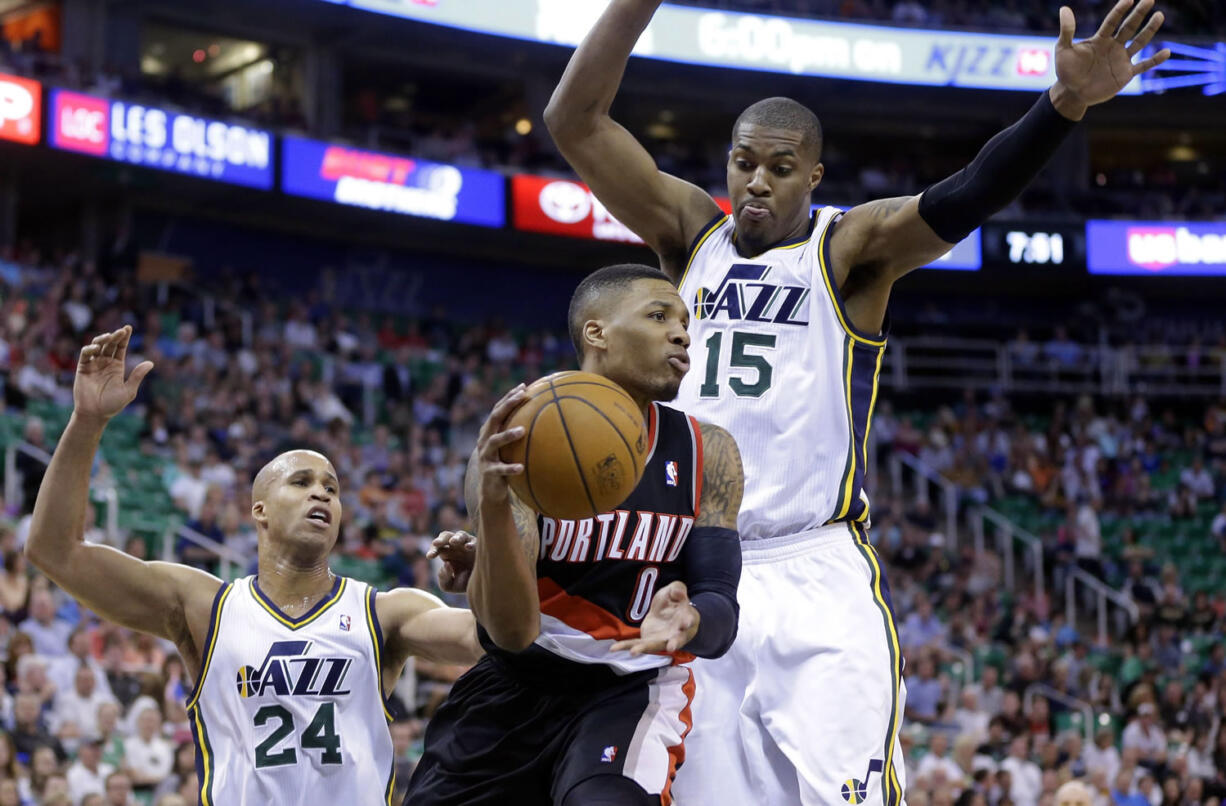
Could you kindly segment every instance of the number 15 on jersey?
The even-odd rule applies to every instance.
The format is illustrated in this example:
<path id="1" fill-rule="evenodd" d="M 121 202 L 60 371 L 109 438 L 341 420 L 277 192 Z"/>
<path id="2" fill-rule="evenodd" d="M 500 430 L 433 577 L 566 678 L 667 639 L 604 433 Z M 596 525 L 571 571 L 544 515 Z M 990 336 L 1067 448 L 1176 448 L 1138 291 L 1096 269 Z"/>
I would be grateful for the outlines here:
<path id="1" fill-rule="evenodd" d="M 705 345 L 707 352 L 705 365 L 704 380 L 699 392 L 700 396 L 706 398 L 719 397 L 724 385 L 738 397 L 759 398 L 771 388 L 774 372 L 773 362 L 777 336 L 772 334 L 756 333 L 740 330 L 713 332 L 707 339 Z"/>

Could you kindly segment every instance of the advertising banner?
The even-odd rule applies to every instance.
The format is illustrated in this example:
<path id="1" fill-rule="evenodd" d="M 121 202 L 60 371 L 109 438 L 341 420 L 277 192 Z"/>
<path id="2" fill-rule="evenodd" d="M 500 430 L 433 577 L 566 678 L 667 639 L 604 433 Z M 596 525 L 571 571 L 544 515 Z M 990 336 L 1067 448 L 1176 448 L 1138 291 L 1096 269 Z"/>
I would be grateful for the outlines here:
<path id="1" fill-rule="evenodd" d="M 62 90 L 52 90 L 49 141 L 54 148 L 161 170 L 260 189 L 272 189 L 274 181 L 273 152 L 274 135 L 267 131 L 160 108 Z"/>

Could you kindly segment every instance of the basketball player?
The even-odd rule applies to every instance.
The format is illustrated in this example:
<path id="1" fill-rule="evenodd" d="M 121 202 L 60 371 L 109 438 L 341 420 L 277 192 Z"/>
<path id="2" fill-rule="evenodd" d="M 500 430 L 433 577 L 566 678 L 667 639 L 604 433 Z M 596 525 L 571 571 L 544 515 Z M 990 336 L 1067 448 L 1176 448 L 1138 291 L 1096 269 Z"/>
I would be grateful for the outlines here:
<path id="1" fill-rule="evenodd" d="M 406 806 L 540 806 L 668 806 L 673 773 L 684 759 L 694 685 L 686 660 L 722 655 L 735 638 L 740 554 L 735 525 L 743 484 L 739 453 L 728 433 L 659 403 L 673 398 L 688 369 L 688 311 L 672 283 L 658 269 L 624 264 L 599 270 L 580 283 L 570 304 L 569 325 L 582 369 L 616 381 L 638 403 L 648 424 L 648 457 L 640 484 L 616 510 L 583 520 L 559 520 L 536 513 L 511 493 L 506 476 L 523 472 L 522 465 L 501 463 L 498 449 L 524 437 L 523 428 L 505 429 L 506 416 L 525 399 L 520 386 L 496 407 L 481 432 L 466 481 L 466 497 L 478 525 L 478 542 L 468 590 L 486 656 L 458 682 L 427 727 L 424 754 L 410 783 Z M 525 633 L 506 621 L 513 614 L 540 612 L 535 628 Z M 523 598 L 524 581 L 536 586 L 530 601 Z"/>
<path id="2" fill-rule="evenodd" d="M 704 190 L 658 171 L 648 153 L 608 114 L 632 49 L 661 1 L 613 0 L 573 56 L 544 116 L 559 149 L 608 210 L 652 247 L 692 311 L 696 371 L 680 386 L 679 405 L 692 414 L 725 427 L 746 450 L 747 490 L 739 521 L 745 564 L 739 594 L 743 617 L 740 639 L 722 659 L 696 661 L 696 720 L 687 763 L 676 782 L 678 800 L 694 804 L 900 803 L 905 788 L 897 737 L 904 700 L 896 626 L 879 560 L 868 539 L 869 501 L 863 489 L 866 444 L 886 335 L 886 307 L 895 280 L 938 258 L 1021 192 L 1087 110 L 1117 94 L 1132 78 L 1169 58 L 1166 49 L 1134 65 L 1132 60 L 1163 24 L 1160 12 L 1141 28 L 1154 0 L 1118 0 L 1093 38 L 1073 43 L 1074 14 L 1062 7 L 1055 57 L 1057 81 L 1021 120 L 992 139 L 969 166 L 918 195 L 873 201 L 843 213 L 829 206 L 810 215 L 811 195 L 823 178 L 821 127 L 814 113 L 788 98 L 770 98 L 746 108 L 734 125 L 726 175 L 734 213 L 726 217 Z"/>
<path id="3" fill-rule="evenodd" d="M 107 620 L 173 641 L 197 684 L 187 703 L 196 744 L 201 804 L 296 805 L 340 799 L 357 804 L 389 803 L 393 784 L 393 755 L 383 691 L 390 691 L 410 653 L 449 663 L 474 663 L 481 653 L 471 612 L 444 607 L 432 596 L 411 588 L 378 594 L 366 584 L 332 575 L 326 560 L 336 540 L 341 516 L 338 479 L 329 460 L 313 451 L 292 451 L 278 456 L 261 470 L 254 481 L 252 514 L 259 533 L 259 574 L 230 583 L 188 566 L 138 560 L 111 547 L 82 542 L 89 505 L 89 473 L 106 423 L 132 401 L 153 363 L 142 362 L 124 379 L 124 361 L 132 328 L 100 335 L 82 350 L 73 389 L 74 409 L 40 487 L 26 550 L 33 563 L 88 608 Z"/>

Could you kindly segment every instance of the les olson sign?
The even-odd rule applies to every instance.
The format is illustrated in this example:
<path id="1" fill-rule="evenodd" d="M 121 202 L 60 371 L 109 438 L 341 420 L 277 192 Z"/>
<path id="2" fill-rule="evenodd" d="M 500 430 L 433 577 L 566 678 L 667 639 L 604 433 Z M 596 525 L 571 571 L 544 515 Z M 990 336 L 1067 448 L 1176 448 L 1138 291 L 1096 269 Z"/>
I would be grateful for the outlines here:
<path id="1" fill-rule="evenodd" d="M 38 82 L 0 73 L 0 140 L 8 140 L 26 144 L 35 144 L 39 141 L 41 124 L 41 87 Z"/>
<path id="2" fill-rule="evenodd" d="M 56 89 L 52 95 L 51 145 L 60 149 L 198 177 L 263 189 L 271 189 L 273 185 L 273 135 L 266 131 L 152 107 Z"/>

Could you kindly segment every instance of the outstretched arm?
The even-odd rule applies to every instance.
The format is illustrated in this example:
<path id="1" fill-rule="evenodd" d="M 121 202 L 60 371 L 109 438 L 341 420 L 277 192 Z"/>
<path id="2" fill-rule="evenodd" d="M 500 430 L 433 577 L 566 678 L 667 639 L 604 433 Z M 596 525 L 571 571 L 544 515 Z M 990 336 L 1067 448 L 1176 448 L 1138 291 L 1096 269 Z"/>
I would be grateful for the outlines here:
<path id="1" fill-rule="evenodd" d="M 502 463 L 499 449 L 524 437 L 523 427 L 504 430 L 508 418 L 515 408 L 526 400 L 522 383 L 504 396 L 494 408 L 480 431 L 476 448 L 466 471 L 465 493 L 468 510 L 476 514 L 478 537 L 475 560 L 468 586 L 469 601 L 478 620 L 498 646 L 511 651 L 520 651 L 530 646 L 540 632 L 540 604 L 537 589 L 536 567 L 539 539 L 535 512 L 518 500 L 509 487 L 508 477 L 523 472 L 523 465 Z"/>
<path id="2" fill-rule="evenodd" d="M 385 633 L 385 648 L 381 670 L 385 691 L 390 691 L 398 680 L 409 657 L 414 656 L 438 663 L 467 666 L 477 662 L 483 653 L 476 636 L 476 624 L 472 611 L 447 606 L 428 592 L 413 588 L 401 588 L 377 594 L 375 604 L 378 620 Z"/>
<path id="3" fill-rule="evenodd" d="M 623 127 L 610 118 L 609 113 L 633 47 L 650 22 L 662 0 L 613 0 L 574 54 L 545 111 L 545 122 L 561 153 L 609 211 L 658 253 L 663 269 L 679 279 L 688 246 L 704 226 L 721 212 L 707 193 L 696 186 L 659 171 L 648 151 Z"/>
<path id="4" fill-rule="evenodd" d="M 207 621 L 208 605 L 221 583 L 215 577 L 185 566 L 159 562 L 143 562 L 108 546 L 84 543 L 83 538 L 89 511 L 89 480 L 94 457 L 107 422 L 133 400 L 142 380 L 154 366 L 148 361 L 137 366 L 125 381 L 124 364 L 131 328 L 127 327 L 98 336 L 82 350 L 73 389 L 74 410 L 40 486 L 25 551 L 31 562 L 73 597 L 104 618 L 130 628 L 172 640 L 182 648 L 191 636 L 187 611 L 203 612 Z"/>
<path id="5" fill-rule="evenodd" d="M 830 240 L 831 262 L 840 281 L 847 277 L 855 290 L 871 286 L 881 299 L 862 320 L 864 330 L 877 330 L 890 285 L 904 274 L 937 258 L 1019 195 L 1040 171 L 1089 107 L 1106 101 L 1118 94 L 1134 77 L 1164 62 L 1170 55 L 1167 49 L 1135 64 L 1131 61 L 1151 40 L 1164 22 L 1160 11 L 1141 27 L 1155 0 L 1118 0 L 1093 38 L 1074 43 L 1075 20 L 1071 9 L 1060 8 L 1060 35 L 1055 52 L 1057 81 L 1022 119 L 990 140 L 969 166 L 926 190 L 921 196 L 877 200 L 851 209 L 838 223 Z"/>

